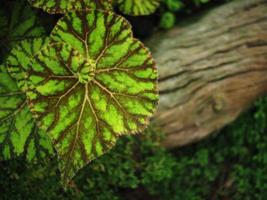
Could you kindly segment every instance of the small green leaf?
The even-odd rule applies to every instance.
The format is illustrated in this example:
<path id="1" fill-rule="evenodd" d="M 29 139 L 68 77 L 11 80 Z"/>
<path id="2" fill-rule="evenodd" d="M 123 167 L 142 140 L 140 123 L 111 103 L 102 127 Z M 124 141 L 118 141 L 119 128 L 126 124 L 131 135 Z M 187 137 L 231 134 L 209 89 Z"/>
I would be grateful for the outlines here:
<path id="1" fill-rule="evenodd" d="M 180 0 L 166 0 L 164 1 L 168 9 L 169 10 L 173 12 L 177 12 L 177 11 L 182 9 L 184 6 L 183 2 Z"/>
<path id="2" fill-rule="evenodd" d="M 66 13 L 72 11 L 86 9 L 94 9 L 111 10 L 112 8 L 111 4 L 111 0 L 28 0 L 32 6 L 43 9 L 45 11 L 52 14 L 59 13 Z"/>
<path id="3" fill-rule="evenodd" d="M 160 27 L 165 29 L 169 29 L 171 28 L 175 25 L 176 19 L 175 15 L 171 12 L 165 12 L 162 16 L 160 22 Z"/>
<path id="4" fill-rule="evenodd" d="M 91 10 L 87 12 L 83 11 L 68 14 L 58 22 L 51 35 L 52 43 L 44 48 L 33 58 L 28 80 L 31 84 L 31 90 L 27 94 L 32 112 L 34 112 L 42 128 L 47 131 L 53 142 L 58 153 L 63 180 L 66 184 L 74 176 L 76 172 L 90 161 L 106 152 L 114 145 L 116 140 L 120 135 L 136 133 L 142 130 L 147 126 L 149 118 L 154 111 L 158 100 L 157 81 L 157 72 L 154 61 L 149 52 L 142 43 L 132 37 L 132 32 L 129 23 L 121 17 L 112 13 Z"/>
<path id="5" fill-rule="evenodd" d="M 0 67 L 0 112 L 0 160 L 6 160 L 12 158 L 16 156 L 24 155 L 29 160 L 35 160 L 38 158 L 44 158 L 48 155 L 53 155 L 53 150 L 52 145 L 49 139 L 46 134 L 38 129 L 36 124 L 28 107 L 26 102 L 26 98 L 25 94 L 18 89 L 16 83 L 9 75 L 2 64 Z"/>
<path id="6" fill-rule="evenodd" d="M 155 12 L 158 7 L 159 7 L 160 3 L 161 0 L 117 0 L 119 8 L 124 14 L 137 16 L 142 15 L 149 15 Z"/>
<path id="7" fill-rule="evenodd" d="M 4 5 L 1 3 L 0 10 L 0 26 L 1 30 L 0 39 L 0 46 L 1 52 L 0 59 L 3 58 L 5 53 L 7 52 L 19 42 L 25 39 L 32 39 L 32 38 L 45 36 L 47 34 L 44 28 L 39 21 L 36 15 L 35 11 L 33 11 L 30 5 L 26 1 L 22 0 L 17 0 L 15 1 L 8 1 L 3 3 Z M 4 19 L 5 23 L 2 22 Z"/>

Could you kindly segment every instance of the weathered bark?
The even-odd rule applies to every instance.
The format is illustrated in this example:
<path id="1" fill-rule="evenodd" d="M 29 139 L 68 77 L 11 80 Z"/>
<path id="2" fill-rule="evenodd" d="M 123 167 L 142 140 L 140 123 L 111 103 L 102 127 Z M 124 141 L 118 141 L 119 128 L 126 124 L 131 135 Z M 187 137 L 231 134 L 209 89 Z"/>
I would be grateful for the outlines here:
<path id="1" fill-rule="evenodd" d="M 160 101 L 158 110 L 153 121 L 160 127 L 167 137 L 163 144 L 169 148 L 183 145 L 197 141 L 220 129 L 227 124 L 233 121 L 240 113 L 248 108 L 257 98 L 266 94 L 267 90 L 267 0 L 237 0 L 219 7 L 210 11 L 189 24 L 177 27 L 169 31 L 157 34 L 147 43 L 150 47 L 159 67 L 160 79 Z"/>

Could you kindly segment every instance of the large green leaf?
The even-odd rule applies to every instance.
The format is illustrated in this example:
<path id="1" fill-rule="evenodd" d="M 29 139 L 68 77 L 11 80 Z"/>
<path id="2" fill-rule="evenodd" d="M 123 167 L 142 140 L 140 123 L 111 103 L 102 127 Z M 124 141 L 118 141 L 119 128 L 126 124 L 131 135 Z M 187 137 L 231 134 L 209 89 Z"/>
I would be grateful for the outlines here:
<path id="1" fill-rule="evenodd" d="M 9 74 L 14 78 L 17 82 L 18 87 L 23 91 L 26 91 L 28 88 L 25 78 L 27 75 L 27 73 L 30 61 L 33 55 L 37 52 L 45 45 L 48 43 L 49 39 L 47 36 L 43 38 L 27 39 L 20 42 L 10 51 L 9 55 L 6 60 L 6 66 L 7 64 Z"/>
<path id="2" fill-rule="evenodd" d="M 53 149 L 50 141 L 48 137 L 44 132 L 39 130 L 26 103 L 26 98 L 25 94 L 20 91 L 17 87 L 16 83 L 9 75 L 3 65 L 0 65 L 0 132 L 0 160 L 4 160 L 12 158 L 16 156 L 24 155 L 29 160 L 35 160 L 38 158 L 44 158 L 48 155 L 53 155 Z"/>
<path id="3" fill-rule="evenodd" d="M 149 15 L 155 12 L 158 7 L 159 7 L 160 3 L 161 0 L 117 0 L 117 1 L 119 8 L 124 14 L 137 16 L 142 15 Z"/>
<path id="4" fill-rule="evenodd" d="M 23 0 L 17 0 L 15 1 L 5 1 L 1 2 L 0 11 L 0 50 L 0 60 L 4 58 L 5 53 L 17 44 L 16 43 L 22 40 L 27 39 L 38 37 L 46 35 L 46 31 L 39 21 L 35 13 L 27 2 Z"/>
<path id="5" fill-rule="evenodd" d="M 86 9 L 99 9 L 108 10 L 112 9 L 111 2 L 111 0 L 28 0 L 34 7 L 43 9 L 45 11 L 52 14 L 59 13 L 66 13 L 70 11 Z"/>
<path id="6" fill-rule="evenodd" d="M 31 109 L 35 114 L 42 127 L 51 137 L 59 156 L 60 166 L 64 182 L 68 182 L 76 172 L 91 160 L 103 154 L 113 146 L 118 136 L 126 134 L 136 133 L 144 129 L 150 117 L 154 111 L 158 100 L 157 81 L 157 72 L 154 61 L 149 52 L 142 43 L 132 37 L 132 32 L 129 23 L 121 17 L 112 13 L 96 11 L 81 11 L 67 14 L 58 22 L 51 35 L 51 39 L 55 42 L 45 47 L 33 58 L 28 80 L 32 84 L 31 89 L 27 94 Z"/>

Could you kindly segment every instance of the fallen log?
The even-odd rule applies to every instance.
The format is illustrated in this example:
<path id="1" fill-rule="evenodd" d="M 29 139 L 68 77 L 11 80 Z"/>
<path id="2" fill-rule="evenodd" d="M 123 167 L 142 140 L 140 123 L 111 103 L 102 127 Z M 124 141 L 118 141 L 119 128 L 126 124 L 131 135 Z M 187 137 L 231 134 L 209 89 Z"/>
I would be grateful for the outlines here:
<path id="1" fill-rule="evenodd" d="M 236 0 L 209 11 L 196 19 L 184 23 L 169 31 L 159 33 L 153 36 L 146 44 L 150 47 L 158 65 L 160 77 L 160 101 L 158 109 L 153 121 L 166 134 L 166 138 L 162 144 L 168 148 L 171 148 L 184 145 L 198 141 L 217 131 L 234 120 L 258 98 L 267 93 L 267 0 Z"/>

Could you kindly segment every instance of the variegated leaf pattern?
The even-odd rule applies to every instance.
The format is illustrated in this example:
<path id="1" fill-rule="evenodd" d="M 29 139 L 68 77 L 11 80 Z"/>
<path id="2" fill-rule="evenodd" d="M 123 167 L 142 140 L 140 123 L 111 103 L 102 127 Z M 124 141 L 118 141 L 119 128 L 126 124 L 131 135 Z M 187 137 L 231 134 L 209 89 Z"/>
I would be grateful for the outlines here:
<path id="1" fill-rule="evenodd" d="M 27 80 L 27 73 L 30 61 L 33 55 L 49 42 L 49 38 L 47 37 L 39 37 L 41 38 L 29 39 L 23 40 L 16 45 L 10 52 L 8 57 L 7 58 L 6 63 L 8 71 L 12 78 L 16 80 L 18 86 L 22 91 L 26 91 L 28 89 Z"/>
<path id="2" fill-rule="evenodd" d="M 159 7 L 160 3 L 161 0 L 117 0 L 117 5 L 118 3 L 119 8 L 124 14 L 137 16 L 142 15 L 149 15 L 155 12 L 158 7 Z"/>
<path id="3" fill-rule="evenodd" d="M 26 39 L 30 39 L 47 35 L 45 28 L 41 24 L 37 17 L 35 11 L 31 7 L 26 0 L 18 0 L 14 1 L 7 1 L 1 2 L 0 11 L 2 17 L 6 19 L 8 23 L 2 24 L 8 27 L 1 27 L 2 35 L 1 33 L 0 44 L 1 53 L 0 57 L 4 57 L 4 54 L 10 50 L 11 48 L 15 46 L 17 42 Z"/>
<path id="4" fill-rule="evenodd" d="M 40 8 L 47 12 L 52 14 L 59 13 L 66 13 L 72 11 L 86 9 L 95 9 L 110 10 L 112 9 L 111 0 L 28 0 L 31 4 L 33 6 L 37 8 Z"/>
<path id="5" fill-rule="evenodd" d="M 26 102 L 26 95 L 18 89 L 16 83 L 10 76 L 2 64 L 0 67 L 0 131 L 0 160 L 6 160 L 12 158 L 23 155 L 30 161 L 40 159 L 46 158 L 48 155 L 52 155 L 53 153 L 52 143 L 44 131 L 40 131 L 35 122 L 30 111 Z"/>
<path id="6" fill-rule="evenodd" d="M 52 43 L 40 51 L 33 59 L 32 67 L 29 71 L 29 81 L 33 83 L 31 89 L 27 94 L 31 109 L 35 114 L 42 127 L 52 139 L 59 156 L 60 167 L 64 183 L 68 182 L 76 172 L 91 160 L 108 151 L 115 143 L 118 136 L 126 134 L 136 133 L 144 129 L 150 117 L 154 111 L 158 100 L 157 81 L 157 72 L 154 61 L 149 52 L 142 43 L 132 37 L 132 32 L 129 23 L 121 17 L 110 12 L 90 11 L 82 11 L 70 13 L 62 18 L 51 33 Z"/>

